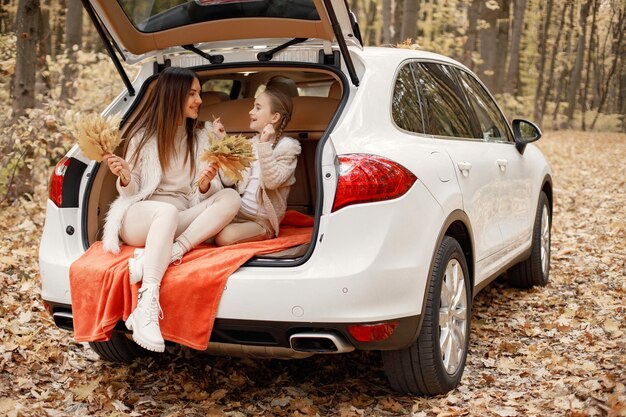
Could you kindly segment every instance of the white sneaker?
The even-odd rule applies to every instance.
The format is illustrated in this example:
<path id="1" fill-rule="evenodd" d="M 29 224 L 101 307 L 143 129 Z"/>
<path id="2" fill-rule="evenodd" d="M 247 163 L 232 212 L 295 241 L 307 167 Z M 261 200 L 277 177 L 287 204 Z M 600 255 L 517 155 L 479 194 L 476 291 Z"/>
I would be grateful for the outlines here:
<path id="1" fill-rule="evenodd" d="M 183 252 L 178 242 L 174 242 L 173 246 L 172 247 L 172 253 L 171 255 L 170 264 L 176 265 L 180 265 L 182 262 Z"/>
<path id="2" fill-rule="evenodd" d="M 143 276 L 143 263 L 144 249 L 138 248 L 134 250 L 134 257 L 129 258 L 128 262 L 129 276 L 130 284 L 132 285 L 141 281 Z"/>
<path id="3" fill-rule="evenodd" d="M 163 313 L 159 303 L 159 287 L 155 285 L 143 285 L 138 294 L 138 305 L 125 322 L 127 328 L 133 332 L 132 336 L 134 341 L 142 347 L 148 350 L 156 352 L 163 352 L 165 348 L 164 340 L 160 331 L 159 320 L 163 318 Z"/>

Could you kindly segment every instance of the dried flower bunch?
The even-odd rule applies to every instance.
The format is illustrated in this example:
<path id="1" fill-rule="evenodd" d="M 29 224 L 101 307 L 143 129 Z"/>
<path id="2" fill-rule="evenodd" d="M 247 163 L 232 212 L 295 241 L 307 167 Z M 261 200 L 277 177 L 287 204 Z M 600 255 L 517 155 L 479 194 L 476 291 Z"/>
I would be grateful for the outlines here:
<path id="1" fill-rule="evenodd" d="M 94 113 L 80 118 L 76 124 L 76 128 L 74 133 L 77 138 L 79 147 L 85 156 L 98 162 L 102 162 L 104 155 L 113 153 L 121 141 L 121 136 L 119 128 L 120 117 L 111 117 L 105 118 L 98 114 Z M 121 180 L 127 183 L 130 180 L 123 174 Z"/>
<path id="2" fill-rule="evenodd" d="M 256 159 L 251 142 L 244 135 L 226 135 L 222 140 L 216 139 L 214 135 L 210 134 L 212 144 L 209 149 L 204 150 L 200 158 L 207 163 L 211 163 L 215 162 L 228 178 L 234 181 L 242 180 L 241 172 L 250 166 Z"/>

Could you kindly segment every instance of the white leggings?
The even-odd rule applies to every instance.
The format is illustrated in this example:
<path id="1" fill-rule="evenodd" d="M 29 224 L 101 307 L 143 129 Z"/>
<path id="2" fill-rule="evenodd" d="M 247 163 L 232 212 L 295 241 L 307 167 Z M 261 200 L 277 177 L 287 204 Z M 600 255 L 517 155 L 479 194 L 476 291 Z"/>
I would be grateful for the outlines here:
<path id="1" fill-rule="evenodd" d="M 125 214 L 120 233 L 121 239 L 128 245 L 140 247 L 145 246 L 145 250 L 143 262 L 143 283 L 160 285 L 163 276 L 170 262 L 174 238 L 187 251 L 217 234 L 232 220 L 237 213 L 240 205 L 240 198 L 237 192 L 231 189 L 223 189 L 202 202 L 183 211 L 179 211 L 174 205 L 165 202 L 146 200 L 138 202 L 132 205 Z"/>

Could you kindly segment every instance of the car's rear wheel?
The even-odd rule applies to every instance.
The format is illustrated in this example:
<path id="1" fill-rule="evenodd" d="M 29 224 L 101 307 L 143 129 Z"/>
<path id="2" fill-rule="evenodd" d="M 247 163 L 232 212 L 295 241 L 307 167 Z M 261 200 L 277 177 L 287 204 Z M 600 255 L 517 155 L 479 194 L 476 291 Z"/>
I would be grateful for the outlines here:
<path id="1" fill-rule="evenodd" d="M 551 211 L 548 198 L 543 191 L 539 194 L 539 198 L 533 230 L 532 241 L 531 254 L 529 258 L 515 265 L 508 270 L 507 274 L 509 282 L 514 286 L 520 288 L 530 288 L 537 285 L 544 286 L 548 283 L 550 264 L 551 217 Z"/>
<path id="2" fill-rule="evenodd" d="M 108 341 L 100 342 L 89 342 L 90 347 L 104 360 L 114 362 L 131 362 L 140 357 L 148 355 L 150 352 L 135 343 L 127 334 L 119 332 L 113 332 L 110 339 Z"/>
<path id="3" fill-rule="evenodd" d="M 433 395 L 446 393 L 457 386 L 463 374 L 467 353 L 470 327 L 471 295 L 470 281 L 467 264 L 462 248 L 456 240 L 446 236 L 438 249 L 430 279 L 423 322 L 418 338 L 414 344 L 405 349 L 393 351 L 383 351 L 383 357 L 385 372 L 393 388 L 403 392 L 424 395 Z"/>

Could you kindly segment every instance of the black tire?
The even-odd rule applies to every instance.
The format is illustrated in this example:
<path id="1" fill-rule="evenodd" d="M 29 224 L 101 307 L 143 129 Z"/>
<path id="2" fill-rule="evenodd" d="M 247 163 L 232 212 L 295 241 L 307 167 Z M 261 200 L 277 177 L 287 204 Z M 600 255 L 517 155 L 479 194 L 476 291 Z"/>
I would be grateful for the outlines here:
<path id="1" fill-rule="evenodd" d="M 510 284 L 515 287 L 526 289 L 536 286 L 544 286 L 548 283 L 550 266 L 550 248 L 551 232 L 552 214 L 548 198 L 542 190 L 539 197 L 533 229 L 531 253 L 529 258 L 511 267 L 507 272 L 507 277 Z"/>
<path id="2" fill-rule="evenodd" d="M 425 311 L 422 326 L 416 342 L 406 349 L 382 352 L 385 373 L 393 389 L 407 393 L 422 395 L 434 395 L 443 394 L 453 389 L 459 384 L 464 370 L 468 347 L 470 326 L 472 294 L 467 263 L 461 247 L 455 239 L 445 236 L 437 252 L 427 292 Z M 464 309 L 465 313 L 465 322 L 457 326 L 464 334 L 458 346 L 454 369 L 447 368 L 444 360 L 450 361 L 452 354 L 445 359 L 441 348 L 442 327 L 440 325 L 440 311 L 442 307 L 442 289 L 444 281 L 451 282 L 446 273 L 448 266 L 463 273 L 462 281 L 465 289 Z M 462 305 L 462 292 L 458 298 Z"/>
<path id="3" fill-rule="evenodd" d="M 124 362 L 129 363 L 140 357 L 149 355 L 151 353 L 135 343 L 127 334 L 120 332 L 113 332 L 111 336 L 110 340 L 102 342 L 89 342 L 90 347 L 104 360 L 112 362 Z"/>

